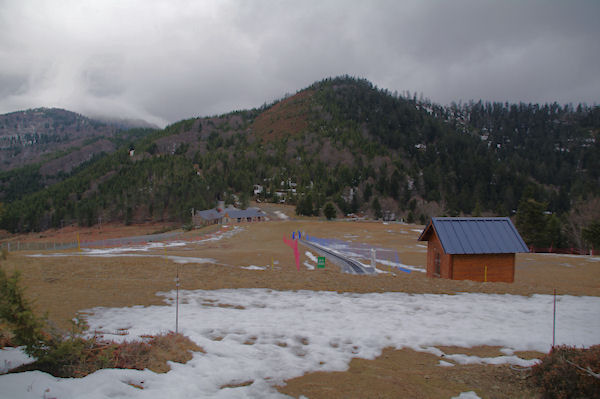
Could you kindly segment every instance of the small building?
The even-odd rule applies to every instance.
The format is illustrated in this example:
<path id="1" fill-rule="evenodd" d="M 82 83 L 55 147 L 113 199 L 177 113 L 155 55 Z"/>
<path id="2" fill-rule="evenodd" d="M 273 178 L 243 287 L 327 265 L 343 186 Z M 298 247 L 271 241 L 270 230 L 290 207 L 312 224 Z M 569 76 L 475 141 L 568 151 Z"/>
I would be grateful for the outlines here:
<path id="1" fill-rule="evenodd" d="M 513 282 L 515 271 L 515 253 L 525 253 L 530 251 L 509 218 L 505 217 L 492 217 L 488 218 L 432 218 L 417 240 L 422 241 L 428 241 L 427 262 L 427 276 L 445 278 L 457 280 L 470 280 L 484 282 Z"/>
<path id="2" fill-rule="evenodd" d="M 230 206 L 225 209 L 224 204 L 221 200 L 216 208 L 199 211 L 194 211 L 192 215 L 192 221 L 195 226 L 218 224 L 227 224 L 246 223 L 264 221 L 266 220 L 266 213 L 257 208 L 250 208 L 243 210 Z"/>

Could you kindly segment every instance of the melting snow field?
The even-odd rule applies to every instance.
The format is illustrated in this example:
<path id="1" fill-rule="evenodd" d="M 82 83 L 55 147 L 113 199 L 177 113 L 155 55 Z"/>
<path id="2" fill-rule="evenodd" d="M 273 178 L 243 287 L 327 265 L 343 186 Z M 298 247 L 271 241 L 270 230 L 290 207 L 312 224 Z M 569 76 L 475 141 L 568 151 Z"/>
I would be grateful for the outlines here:
<path id="1" fill-rule="evenodd" d="M 303 291 L 275 291 L 264 289 L 180 291 L 179 328 L 205 350 L 205 354 L 198 353 L 185 365 L 173 363 L 171 371 L 165 374 L 156 374 L 150 371 L 120 370 L 102 370 L 81 379 L 59 379 L 40 372 L 30 372 L 0 376 L 0 397 L 15 398 L 105 398 L 109 397 L 142 398 L 199 398 L 286 397 L 277 392 L 272 386 L 311 371 L 346 370 L 352 357 L 376 358 L 385 347 L 408 347 L 440 355 L 441 351 L 431 346 L 449 345 L 464 346 L 489 345 L 502 346 L 506 356 L 484 359 L 461 355 L 444 358 L 459 363 L 511 363 L 523 365 L 531 364 L 511 355 L 514 350 L 548 351 L 552 341 L 552 296 L 538 295 L 527 297 L 508 295 L 468 294 L 449 295 L 389 293 L 362 294 Z M 91 330 L 112 331 L 127 327 L 129 335 L 125 337 L 106 336 L 110 339 L 134 339 L 141 335 L 163 332 L 174 329 L 175 319 L 174 292 L 163 294 L 169 306 L 114 308 L 94 308 L 88 319 Z M 557 305 L 557 343 L 582 346 L 600 344 L 600 298 L 560 296 Z M 0 365 L 3 361 L 4 351 L 0 351 Z M 129 384 L 144 386 L 143 391 Z M 442 366 L 450 366 L 446 360 Z"/>
<path id="2" fill-rule="evenodd" d="M 183 241 L 153 242 L 135 245 L 104 248 L 81 248 L 81 251 L 75 252 L 43 253 L 27 255 L 25 256 L 38 258 L 47 257 L 70 257 L 74 256 L 105 257 L 153 257 L 167 259 L 179 264 L 195 263 L 199 264 L 208 263 L 216 263 L 216 259 L 207 258 L 159 255 L 148 253 L 151 251 L 159 251 L 164 249 L 185 247 L 191 244 L 202 244 L 210 242 L 219 241 L 234 236 L 245 229 L 235 226 L 230 230 L 222 230 L 212 235 L 198 238 L 192 241 Z"/>

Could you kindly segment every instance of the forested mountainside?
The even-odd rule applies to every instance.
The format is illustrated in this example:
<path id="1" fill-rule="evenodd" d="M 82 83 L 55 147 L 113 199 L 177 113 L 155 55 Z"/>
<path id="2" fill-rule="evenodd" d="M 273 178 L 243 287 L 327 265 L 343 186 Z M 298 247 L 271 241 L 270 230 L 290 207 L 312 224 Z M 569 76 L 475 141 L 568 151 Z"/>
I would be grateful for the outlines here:
<path id="1" fill-rule="evenodd" d="M 61 109 L 40 108 L 0 115 L 0 201 L 11 202 L 26 194 L 38 191 L 71 175 L 74 169 L 102 154 L 115 152 L 123 143 L 142 136 L 151 130 L 133 129 L 135 124 L 144 125 L 144 121 L 136 121 L 129 123 L 125 120 L 116 120 L 106 123 L 91 119 L 76 113 Z"/>
<path id="2" fill-rule="evenodd" d="M 546 236 L 536 239 L 536 244 L 565 245 L 569 237 L 564 232 L 576 215 L 587 212 L 590 217 L 599 217 L 590 206 L 600 195 L 599 107 L 585 105 L 477 103 L 444 106 L 379 89 L 367 81 L 346 76 L 324 80 L 269 106 L 210 117 L 188 119 L 143 136 L 111 155 L 99 156 L 68 178 L 43 190 L 12 201 L 5 201 L 0 218 L 0 227 L 13 231 L 41 230 L 67 223 L 95 224 L 99 219 L 124 221 L 169 220 L 189 222 L 191 209 L 211 208 L 217 198 L 245 203 L 254 195 L 263 201 L 283 201 L 297 205 L 297 213 L 319 215 L 326 202 L 334 202 L 341 213 L 365 213 L 371 216 L 422 222 L 434 215 L 511 215 L 521 207 L 535 207 L 549 227 Z"/>

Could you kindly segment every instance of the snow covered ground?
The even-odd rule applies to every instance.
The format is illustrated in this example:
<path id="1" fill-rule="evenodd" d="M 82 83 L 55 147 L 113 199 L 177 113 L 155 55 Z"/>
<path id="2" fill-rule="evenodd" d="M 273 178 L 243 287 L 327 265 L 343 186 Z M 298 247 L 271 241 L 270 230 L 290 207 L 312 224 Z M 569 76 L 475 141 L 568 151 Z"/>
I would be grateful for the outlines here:
<path id="1" fill-rule="evenodd" d="M 18 366 L 29 363 L 35 360 L 34 358 L 31 358 L 18 348 L 10 348 L 6 348 L 0 349 L 0 374 L 4 374 L 9 370 Z"/>
<path id="2" fill-rule="evenodd" d="M 203 236 L 195 240 L 185 241 L 152 242 L 135 245 L 131 245 L 105 248 L 83 248 L 79 251 L 75 252 L 39 253 L 25 256 L 37 258 L 48 257 L 71 257 L 75 256 L 104 257 L 150 257 L 165 258 L 179 264 L 195 263 L 199 264 L 208 263 L 216 263 L 216 259 L 207 258 L 159 255 L 150 253 L 171 248 L 182 248 L 192 244 L 201 244 L 218 241 L 229 238 L 243 231 L 245 229 L 235 225 L 231 230 L 221 230 L 214 234 L 207 236 Z"/>
<path id="3" fill-rule="evenodd" d="M 462 346 L 491 345 L 502 346 L 506 356 L 482 359 L 470 356 L 444 357 L 457 363 L 483 362 L 488 363 L 506 362 L 525 365 L 522 360 L 512 355 L 513 350 L 549 351 L 552 340 L 552 296 L 538 295 L 527 297 L 508 295 L 468 294 L 449 295 L 390 293 L 361 294 L 305 291 L 276 291 L 265 289 L 210 290 L 180 291 L 179 324 L 181 331 L 206 350 L 205 354 L 195 354 L 193 359 L 185 365 L 173 364 L 170 373 L 158 374 L 149 371 L 119 370 L 102 370 L 81 379 L 58 379 L 38 371 L 0 376 L 0 398 L 106 398 L 110 397 L 141 398 L 243 398 L 250 397 L 273 398 L 284 397 L 272 387 L 288 379 L 313 371 L 346 370 L 352 357 L 376 358 L 384 347 L 408 347 L 440 355 L 439 349 L 431 346 L 451 345 Z M 128 336 L 106 336 L 111 339 L 132 339 L 139 336 L 173 330 L 175 322 L 174 292 L 164 294 L 167 306 L 116 308 L 94 308 L 88 319 L 91 330 L 112 331 L 125 328 L 130 332 Z M 584 346 L 600 344 L 600 297 L 559 296 L 557 306 L 557 343 Z M 144 386 L 143 391 L 129 384 Z M 3 360 L 0 350 L 0 365 Z"/>
<path id="4" fill-rule="evenodd" d="M 274 212 L 278 217 L 278 218 L 283 220 L 287 220 L 290 218 L 287 215 L 280 211 L 276 211 Z"/>
<path id="5" fill-rule="evenodd" d="M 306 250 L 305 255 L 308 259 L 314 263 L 314 264 L 309 263 L 311 262 L 306 261 L 304 262 L 304 266 L 309 270 L 314 270 L 318 261 L 318 259 L 316 255 L 309 251 L 307 251 Z"/>

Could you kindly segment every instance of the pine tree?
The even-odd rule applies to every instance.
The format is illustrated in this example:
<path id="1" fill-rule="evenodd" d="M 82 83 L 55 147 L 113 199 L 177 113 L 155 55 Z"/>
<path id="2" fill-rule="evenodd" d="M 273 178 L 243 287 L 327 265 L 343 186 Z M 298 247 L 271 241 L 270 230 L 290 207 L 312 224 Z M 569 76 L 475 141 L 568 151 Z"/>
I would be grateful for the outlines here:
<path id="1" fill-rule="evenodd" d="M 313 207 L 313 203 L 311 194 L 306 194 L 302 199 L 298 201 L 298 203 L 296 207 L 296 214 L 299 215 L 311 216 L 314 214 Z"/>
<path id="2" fill-rule="evenodd" d="M 328 202 L 325 206 L 323 211 L 325 216 L 328 220 L 334 219 L 336 217 L 336 213 L 337 213 L 334 206 L 331 202 Z"/>
<path id="3" fill-rule="evenodd" d="M 474 217 L 481 217 L 481 207 L 479 201 L 477 201 L 475 205 L 475 207 L 472 213 Z"/>
<path id="4" fill-rule="evenodd" d="M 45 355 L 49 342 L 49 335 L 43 331 L 46 325 L 45 320 L 38 317 L 34 314 L 31 304 L 25 299 L 23 291 L 19 284 L 20 275 L 17 271 L 9 278 L 4 270 L 0 267 L 0 320 L 5 321 L 12 330 L 15 336 L 15 340 L 16 344 L 25 346 L 25 353 L 31 356 L 39 358 Z"/>
<path id="5" fill-rule="evenodd" d="M 524 241 L 529 245 L 540 247 L 545 247 L 551 245 L 547 236 L 547 219 L 544 214 L 546 204 L 538 202 L 530 198 L 528 199 L 524 198 L 520 201 L 516 216 L 516 225 Z"/>
<path id="6" fill-rule="evenodd" d="M 585 240 L 592 245 L 594 249 L 600 249 L 600 219 L 591 224 L 587 227 L 582 230 L 582 235 Z"/>
<path id="7" fill-rule="evenodd" d="M 383 216 L 382 209 L 377 197 L 375 197 L 372 202 L 372 208 L 374 213 L 375 219 L 381 219 Z"/>

